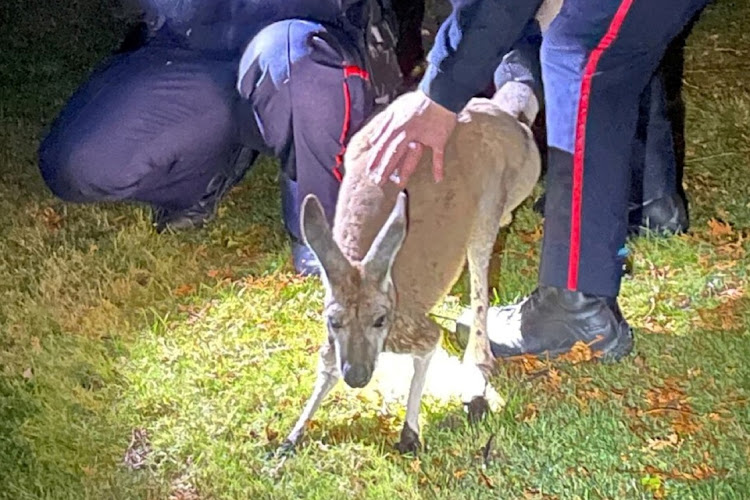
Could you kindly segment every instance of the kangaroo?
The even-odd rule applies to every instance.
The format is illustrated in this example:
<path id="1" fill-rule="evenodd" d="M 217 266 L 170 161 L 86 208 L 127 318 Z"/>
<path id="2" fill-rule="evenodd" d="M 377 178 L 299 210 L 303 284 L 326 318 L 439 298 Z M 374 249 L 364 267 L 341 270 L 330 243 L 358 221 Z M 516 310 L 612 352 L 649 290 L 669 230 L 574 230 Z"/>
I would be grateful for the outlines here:
<path id="1" fill-rule="evenodd" d="M 431 172 L 431 155 L 425 154 L 404 193 L 392 182 L 382 188 L 371 180 L 365 167 L 371 138 L 381 127 L 378 114 L 352 137 L 344 157 L 345 174 L 341 186 L 332 230 L 315 195 L 308 195 L 304 201 L 301 220 L 303 238 L 319 260 L 325 292 L 323 317 L 328 331 L 319 352 L 319 366 L 314 390 L 297 422 L 281 447 L 291 451 L 301 438 L 306 424 L 342 374 L 346 385 L 356 388 L 367 386 L 381 351 L 412 354 L 414 370 L 407 399 L 406 420 L 396 447 L 399 452 L 415 452 L 420 446 L 418 417 L 428 364 L 441 336 L 441 327 L 427 315 L 442 300 L 459 277 L 468 258 L 474 321 L 462 364 L 465 387 L 462 399 L 471 422 L 481 418 L 488 409 L 485 393 L 494 361 L 486 331 L 488 299 L 488 268 L 492 249 L 501 226 L 511 223 L 513 210 L 529 196 L 540 175 L 540 154 L 525 120 L 532 123 L 539 108 L 521 110 L 527 86 L 506 84 L 492 99 L 474 98 L 458 116 L 458 123 L 447 144 L 444 157 L 445 172 L 443 182 L 434 183 Z M 389 105 L 397 107 L 402 96 Z"/>

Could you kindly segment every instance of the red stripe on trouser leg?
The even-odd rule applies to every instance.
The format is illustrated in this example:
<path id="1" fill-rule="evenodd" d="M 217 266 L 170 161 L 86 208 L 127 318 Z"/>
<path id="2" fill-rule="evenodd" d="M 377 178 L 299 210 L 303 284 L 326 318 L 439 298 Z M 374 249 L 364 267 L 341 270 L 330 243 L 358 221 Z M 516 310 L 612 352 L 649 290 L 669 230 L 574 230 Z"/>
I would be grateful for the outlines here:
<path id="1" fill-rule="evenodd" d="M 585 66 L 581 84 L 579 105 L 577 115 L 573 160 L 571 208 L 570 249 L 568 267 L 568 289 L 577 290 L 580 261 L 582 197 L 586 127 L 592 82 L 598 64 L 603 54 L 611 45 L 617 37 L 629 10 L 634 0 L 623 0 L 616 12 L 605 34 L 591 53 Z"/>
<path id="2" fill-rule="evenodd" d="M 369 75 L 367 71 L 357 66 L 352 65 L 348 65 L 344 67 L 344 77 L 346 78 L 352 76 L 357 76 L 365 80 L 369 80 Z"/>
<path id="3" fill-rule="evenodd" d="M 351 116 L 351 96 L 347 78 L 354 76 L 359 77 L 365 80 L 369 80 L 369 75 L 366 70 L 352 65 L 348 65 L 343 67 L 344 77 L 343 84 L 344 106 L 344 116 L 341 135 L 340 138 L 341 148 L 340 152 L 336 155 L 336 163 L 333 170 L 333 175 L 340 183 L 344 177 L 340 167 L 343 163 L 343 159 L 346 149 L 346 139 L 349 132 Z"/>

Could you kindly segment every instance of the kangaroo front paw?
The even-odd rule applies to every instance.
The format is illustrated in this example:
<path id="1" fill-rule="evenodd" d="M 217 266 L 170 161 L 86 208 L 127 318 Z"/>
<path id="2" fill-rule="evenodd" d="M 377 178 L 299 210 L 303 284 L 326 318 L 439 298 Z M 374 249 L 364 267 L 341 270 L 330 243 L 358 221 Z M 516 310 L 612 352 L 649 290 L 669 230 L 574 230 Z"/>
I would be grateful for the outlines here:
<path id="1" fill-rule="evenodd" d="M 395 448 L 399 453 L 404 454 L 411 453 L 416 454 L 421 446 L 419 439 L 419 435 L 407 425 L 404 425 L 401 434 L 400 441 L 394 445 Z"/>
<path id="2" fill-rule="evenodd" d="M 464 403 L 467 413 L 468 420 L 471 424 L 475 424 L 483 420 L 490 410 L 490 407 L 485 397 L 477 396 L 472 399 L 469 403 Z"/>

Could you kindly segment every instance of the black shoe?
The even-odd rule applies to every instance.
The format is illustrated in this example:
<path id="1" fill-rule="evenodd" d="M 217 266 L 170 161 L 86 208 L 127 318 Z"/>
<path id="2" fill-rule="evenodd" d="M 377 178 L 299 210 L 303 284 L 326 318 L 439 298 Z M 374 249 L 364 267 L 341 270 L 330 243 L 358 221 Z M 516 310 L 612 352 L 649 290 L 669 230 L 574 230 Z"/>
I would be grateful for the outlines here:
<path id="1" fill-rule="evenodd" d="M 631 209 L 631 222 L 629 226 L 629 232 L 634 233 L 640 233 L 643 228 L 654 233 L 672 233 L 677 234 L 686 232 L 689 227 L 689 221 L 686 203 L 677 192 L 671 195 L 644 202 L 641 207 L 635 207 L 635 210 Z M 637 215 L 637 210 L 640 210 L 640 217 L 635 217 L 636 220 L 640 219 L 640 222 L 633 223 L 633 215 Z"/>
<path id="2" fill-rule="evenodd" d="M 632 351 L 633 341 L 632 331 L 623 317 L 615 300 L 554 287 L 540 286 L 527 298 L 519 304 L 499 308 L 493 306 L 488 312 L 488 333 L 495 358 L 503 358 L 524 355 L 548 355 L 552 357 L 568 352 L 576 342 L 581 341 L 590 346 L 592 352 L 599 353 L 603 359 L 619 360 Z M 471 312 L 467 311 L 458 319 L 456 330 L 458 342 L 465 345 L 471 321 Z"/>
<path id="3" fill-rule="evenodd" d="M 303 243 L 292 238 L 292 255 L 295 271 L 302 276 L 320 276 L 320 265 L 314 253 Z"/>
<path id="4" fill-rule="evenodd" d="M 158 207 L 152 208 L 152 223 L 157 233 L 161 233 L 167 229 L 174 231 L 178 231 L 201 228 L 215 216 L 215 206 L 212 210 L 210 207 L 203 205 L 199 203 L 185 210 L 170 210 Z"/>
<path id="5" fill-rule="evenodd" d="M 168 229 L 175 231 L 200 228 L 215 217 L 220 201 L 229 191 L 233 187 L 240 182 L 258 155 L 257 151 L 247 148 L 239 148 L 232 163 L 232 169 L 228 172 L 221 172 L 210 180 L 205 192 L 199 201 L 189 208 L 181 210 L 171 210 L 155 206 L 152 210 L 152 223 L 158 233 Z"/>

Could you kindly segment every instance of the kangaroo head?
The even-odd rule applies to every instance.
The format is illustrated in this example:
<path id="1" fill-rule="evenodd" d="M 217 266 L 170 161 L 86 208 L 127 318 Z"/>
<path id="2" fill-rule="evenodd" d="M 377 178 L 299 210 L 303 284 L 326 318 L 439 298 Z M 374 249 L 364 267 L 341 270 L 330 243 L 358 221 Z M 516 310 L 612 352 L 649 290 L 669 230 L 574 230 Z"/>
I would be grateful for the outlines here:
<path id="1" fill-rule="evenodd" d="M 406 205 L 406 195 L 400 192 L 395 206 L 386 222 L 377 235 L 366 255 L 361 261 L 350 262 L 343 254 L 334 240 L 320 203 L 314 195 L 308 195 L 303 202 L 302 215 L 302 232 L 306 243 L 315 254 L 321 265 L 321 275 L 325 290 L 324 317 L 330 342 L 334 345 L 339 369 L 348 386 L 360 388 L 368 384 L 373 374 L 378 357 L 382 351 L 395 315 L 396 295 L 391 275 L 394 260 L 404 240 L 407 228 Z"/>

